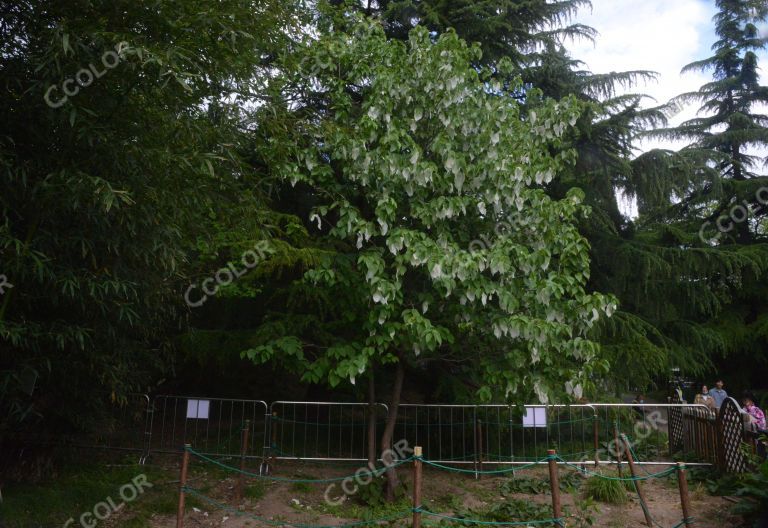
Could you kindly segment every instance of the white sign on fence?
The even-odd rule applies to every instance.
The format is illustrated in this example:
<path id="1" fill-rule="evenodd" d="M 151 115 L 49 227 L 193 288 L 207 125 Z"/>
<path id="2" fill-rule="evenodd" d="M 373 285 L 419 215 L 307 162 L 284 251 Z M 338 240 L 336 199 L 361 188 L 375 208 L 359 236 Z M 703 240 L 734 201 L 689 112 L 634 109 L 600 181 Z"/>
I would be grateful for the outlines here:
<path id="1" fill-rule="evenodd" d="M 547 425 L 546 407 L 540 407 L 527 407 L 525 415 L 523 417 L 523 427 L 546 427 Z"/>
<path id="2" fill-rule="evenodd" d="M 187 403 L 187 418 L 200 419 L 208 419 L 209 417 L 210 400 L 200 400 L 190 399 Z"/>

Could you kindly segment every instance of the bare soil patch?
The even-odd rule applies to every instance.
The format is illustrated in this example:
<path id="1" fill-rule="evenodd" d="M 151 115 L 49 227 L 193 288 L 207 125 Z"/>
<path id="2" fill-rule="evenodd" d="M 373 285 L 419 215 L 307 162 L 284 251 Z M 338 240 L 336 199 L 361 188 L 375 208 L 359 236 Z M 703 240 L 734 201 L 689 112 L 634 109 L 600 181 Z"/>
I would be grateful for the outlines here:
<path id="1" fill-rule="evenodd" d="M 190 485 L 216 501 L 226 505 L 230 511 L 192 497 L 186 511 L 184 528 L 221 527 L 236 528 L 270 526 L 286 526 L 290 524 L 337 526 L 367 519 L 366 514 L 377 519 L 410 509 L 410 497 L 405 497 L 397 504 L 371 510 L 353 494 L 338 505 L 328 506 L 325 496 L 335 499 L 342 495 L 338 481 L 327 492 L 329 484 L 296 484 L 252 478 L 246 479 L 250 496 L 239 501 L 235 499 L 236 476 L 195 460 Z M 533 503 L 551 505 L 551 496 L 547 494 L 501 494 L 500 485 L 511 477 L 485 477 L 479 480 L 470 475 L 424 468 L 423 506 L 430 511 L 452 516 L 458 507 L 481 511 L 512 498 L 521 499 Z M 677 482 L 668 478 L 643 482 L 649 509 L 658 525 L 668 528 L 675 526 L 682 518 Z M 737 527 L 740 519 L 729 514 L 732 503 L 722 498 L 709 495 L 702 485 L 693 483 L 691 487 L 691 501 L 697 528 Z M 595 527 L 645 527 L 644 515 L 636 495 L 628 492 L 629 502 L 622 505 L 598 503 L 599 511 L 592 514 Z M 293 479 L 325 479 L 352 475 L 356 468 L 348 465 L 334 467 L 281 461 L 272 473 L 275 477 Z M 165 515 L 153 516 L 152 528 L 176 528 L 175 516 Z M 575 512 L 577 501 L 583 498 L 583 492 L 562 495 L 563 506 Z M 410 466 L 400 467 L 398 474 L 410 493 L 412 476 Z M 546 477 L 546 467 L 523 470 L 519 475 Z M 404 527 L 411 524 L 410 514 L 400 520 L 380 525 Z M 665 468 L 660 466 L 647 468 L 651 473 Z M 426 524 L 436 524 L 438 520 L 433 518 Z M 571 470 L 560 468 L 561 474 Z M 575 520 L 567 526 L 578 525 Z"/>

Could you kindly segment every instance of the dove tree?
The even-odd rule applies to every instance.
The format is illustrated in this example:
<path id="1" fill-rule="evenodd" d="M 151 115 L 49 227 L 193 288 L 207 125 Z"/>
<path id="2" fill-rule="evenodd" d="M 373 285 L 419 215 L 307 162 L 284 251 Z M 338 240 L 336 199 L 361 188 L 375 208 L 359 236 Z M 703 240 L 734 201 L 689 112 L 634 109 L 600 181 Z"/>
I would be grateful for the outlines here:
<path id="1" fill-rule="evenodd" d="M 549 198 L 542 187 L 575 158 L 571 150 L 560 148 L 564 132 L 575 123 L 581 109 L 575 98 L 545 101 L 535 89 L 526 94 L 535 109 L 524 116 L 514 96 L 521 87 L 497 85 L 490 69 L 474 69 L 481 52 L 449 32 L 438 36 L 421 27 L 412 30 L 407 42 L 388 40 L 378 23 L 360 19 L 348 31 L 325 34 L 303 49 L 295 77 L 281 80 L 267 114 L 294 113 L 295 125 L 272 150 L 273 162 L 283 180 L 312 189 L 315 204 L 308 219 L 326 236 L 336 241 L 337 253 L 307 272 L 304 279 L 317 288 L 337 290 L 340 302 L 357 302 L 357 325 L 327 347 L 313 348 L 298 335 L 284 335 L 243 353 L 256 362 L 289 361 L 305 371 L 304 380 L 354 383 L 376 364 L 395 370 L 388 417 L 381 441 L 382 450 L 391 445 L 407 365 L 426 369 L 444 359 L 462 363 L 481 401 L 517 398 L 545 402 L 557 395 L 581 396 L 595 371 L 606 369 L 597 345 L 585 337 L 589 327 L 615 307 L 612 298 L 585 292 L 589 273 L 588 245 L 575 226 L 576 217 L 587 213 L 580 191 L 570 191 L 562 201 Z M 390 498 L 398 481 L 394 471 L 387 473 Z M 302 108 L 295 102 L 310 96 L 314 105 Z M 510 65 L 503 61 L 496 68 L 509 71 Z M 353 296 L 343 291 L 358 288 Z"/>

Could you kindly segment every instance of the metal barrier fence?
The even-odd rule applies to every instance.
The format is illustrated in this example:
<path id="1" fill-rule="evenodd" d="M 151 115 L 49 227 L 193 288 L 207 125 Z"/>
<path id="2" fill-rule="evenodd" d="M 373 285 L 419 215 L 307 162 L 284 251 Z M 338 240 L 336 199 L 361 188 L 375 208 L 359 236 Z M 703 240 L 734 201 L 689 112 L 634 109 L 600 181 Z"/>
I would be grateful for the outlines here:
<path id="1" fill-rule="evenodd" d="M 245 457 L 250 458 L 262 458 L 267 435 L 268 413 L 267 402 L 255 400 L 159 395 L 154 398 L 151 408 L 151 432 L 150 451 L 160 453 L 176 453 L 185 444 L 192 444 L 199 452 L 209 456 L 232 456 L 241 454 L 241 430 L 248 425 L 250 440 Z"/>
<path id="2" fill-rule="evenodd" d="M 601 448 L 615 458 L 615 447 L 618 443 L 618 433 L 627 433 L 633 441 L 633 448 L 643 462 L 648 461 L 660 460 L 662 456 L 669 456 L 678 453 L 685 457 L 696 454 L 692 442 L 684 442 L 684 438 L 689 438 L 693 432 L 691 420 L 683 418 L 694 412 L 698 413 L 708 411 L 705 405 L 679 403 L 620 403 L 592 403 L 599 413 L 601 429 Z"/>
<path id="3" fill-rule="evenodd" d="M 430 404 L 400 404 L 394 435 L 396 439 L 405 439 L 409 445 L 421 445 L 426 459 L 442 463 L 465 464 L 521 464 L 547 456 L 547 449 L 555 448 L 571 459 L 594 458 L 596 451 L 594 422 L 596 418 L 595 409 L 589 405 L 452 405 Z"/>
<path id="4" fill-rule="evenodd" d="M 549 449 L 555 449 L 567 460 L 595 460 L 597 445 L 595 441 L 595 422 L 597 418 L 595 408 L 588 404 L 551 404 L 515 406 L 489 405 L 478 406 L 479 424 L 483 441 L 480 445 L 481 451 L 481 458 L 495 463 L 524 463 L 544 457 Z"/>
<path id="5" fill-rule="evenodd" d="M 423 447 L 423 456 L 427 459 L 444 462 L 471 463 L 475 461 L 480 439 L 476 426 L 477 420 L 477 406 L 469 405 L 410 404 L 400 404 L 393 437 L 396 441 L 404 438 L 410 446 L 418 445 Z"/>
<path id="6" fill-rule="evenodd" d="M 717 465 L 726 472 L 746 471 L 747 464 L 740 447 L 751 439 L 745 431 L 745 414 L 735 401 L 728 398 L 717 416 L 704 405 L 677 403 L 648 403 L 638 404 L 598 403 L 574 405 L 473 405 L 403 404 L 399 406 L 393 441 L 423 446 L 425 458 L 439 463 L 483 465 L 523 464 L 545 457 L 548 449 L 556 449 L 566 460 L 582 463 L 613 463 L 627 456 L 618 447 L 620 433 L 628 433 L 639 464 L 667 463 L 673 455 L 687 458 L 689 464 Z M 387 405 L 376 403 L 372 410 L 368 403 L 277 401 L 269 405 L 264 400 L 256 400 L 160 395 L 154 397 L 138 394 L 108 406 L 100 432 L 79 446 L 139 451 L 141 463 L 152 453 L 176 453 L 185 444 L 192 444 L 198 452 L 210 456 L 241 456 L 242 432 L 247 425 L 249 440 L 244 457 L 254 459 L 288 459 L 312 461 L 368 461 L 371 440 L 377 456 L 381 453 L 380 438 L 389 412 Z M 373 418 L 373 430 L 368 429 Z"/>
<path id="7" fill-rule="evenodd" d="M 87 410 L 100 425 L 97 431 L 75 439 L 71 445 L 88 449 L 101 449 L 140 452 L 139 462 L 143 463 L 149 454 L 151 403 L 150 397 L 146 394 L 132 393 L 120 398 L 115 398 L 110 394 L 105 393 L 103 398 L 107 400 L 106 405 L 96 405 L 93 410 Z"/>
<path id="8" fill-rule="evenodd" d="M 270 442 L 264 446 L 269 458 L 284 459 L 297 459 L 319 461 L 368 461 L 368 428 L 372 413 L 368 403 L 305 402 L 297 401 L 275 401 L 270 406 Z M 387 405 L 377 403 L 374 407 L 374 437 L 377 446 L 388 412 Z"/>

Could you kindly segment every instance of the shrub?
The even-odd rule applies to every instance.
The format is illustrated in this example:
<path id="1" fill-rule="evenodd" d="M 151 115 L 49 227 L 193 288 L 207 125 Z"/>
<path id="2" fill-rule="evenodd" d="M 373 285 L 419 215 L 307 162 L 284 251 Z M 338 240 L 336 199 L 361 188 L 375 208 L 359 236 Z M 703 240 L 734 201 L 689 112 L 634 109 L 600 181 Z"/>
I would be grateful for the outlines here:
<path id="1" fill-rule="evenodd" d="M 500 492 L 505 495 L 510 494 L 537 494 L 550 493 L 551 488 L 549 478 L 539 478 L 527 476 L 521 477 L 514 477 L 501 484 L 500 488 Z M 561 491 L 570 493 L 579 488 L 583 480 L 582 476 L 577 472 L 566 472 L 559 475 L 559 487 Z"/>
<path id="2" fill-rule="evenodd" d="M 596 476 L 592 476 L 586 480 L 584 487 L 585 496 L 598 501 L 615 504 L 623 504 L 628 501 L 626 486 L 624 482 Z M 633 483 L 629 482 L 630 486 Z"/>
<path id="3" fill-rule="evenodd" d="M 386 498 L 386 479 L 382 476 L 374 477 L 368 484 L 358 484 L 359 488 L 355 496 L 357 501 L 370 508 L 381 508 L 388 505 Z M 406 496 L 407 492 L 404 483 L 400 482 L 400 486 L 395 489 L 395 499 L 396 501 Z"/>
<path id="4" fill-rule="evenodd" d="M 521 477 L 513 477 L 506 481 L 499 487 L 502 494 L 539 494 L 548 492 L 550 488 L 548 480 L 532 477 L 525 476 Z"/>
<path id="5" fill-rule="evenodd" d="M 752 472 L 740 474 L 727 474 L 716 480 L 709 480 L 706 485 L 710 493 L 718 495 L 732 495 L 743 499 L 733 507 L 733 513 L 743 516 L 745 520 L 755 522 L 755 525 L 764 526 L 758 522 L 765 520 L 768 515 L 768 459 L 760 460 L 749 452 L 747 452 L 748 459 L 754 468 Z"/>
<path id="6" fill-rule="evenodd" d="M 509 499 L 507 501 L 495 504 L 485 512 L 472 512 L 478 514 L 484 520 L 496 522 L 519 522 L 550 518 L 552 513 L 549 503 L 538 504 L 529 500 L 515 499 Z"/>

